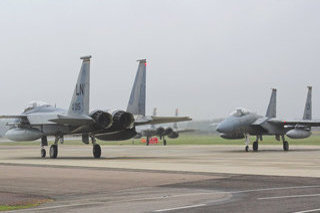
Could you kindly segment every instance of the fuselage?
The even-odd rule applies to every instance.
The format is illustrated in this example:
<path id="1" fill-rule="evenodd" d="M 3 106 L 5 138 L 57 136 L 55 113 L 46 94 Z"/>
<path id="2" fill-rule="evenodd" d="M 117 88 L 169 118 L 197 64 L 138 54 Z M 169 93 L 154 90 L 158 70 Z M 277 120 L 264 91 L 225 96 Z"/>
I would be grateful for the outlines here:
<path id="1" fill-rule="evenodd" d="M 284 128 L 283 126 L 279 126 L 268 122 L 269 118 L 259 115 L 255 113 L 240 109 L 239 109 L 233 113 L 219 124 L 216 129 L 220 134 L 221 138 L 232 139 L 239 139 L 243 138 L 246 134 L 259 136 L 264 135 L 284 135 L 295 127 L 288 127 Z"/>
<path id="2" fill-rule="evenodd" d="M 230 138 L 228 139 L 233 139 L 243 138 L 243 135 L 247 133 L 254 133 L 255 129 L 251 126 L 255 121 L 262 117 L 256 114 L 245 110 L 239 109 L 233 113 L 219 124 L 216 129 L 217 129 L 217 131 L 221 133 L 221 137 Z"/>

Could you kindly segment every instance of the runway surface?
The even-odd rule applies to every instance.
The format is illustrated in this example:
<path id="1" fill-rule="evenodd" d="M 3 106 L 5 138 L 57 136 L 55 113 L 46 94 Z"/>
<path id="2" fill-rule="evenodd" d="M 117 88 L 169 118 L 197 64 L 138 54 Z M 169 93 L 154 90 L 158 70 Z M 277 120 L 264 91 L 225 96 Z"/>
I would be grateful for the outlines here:
<path id="1" fill-rule="evenodd" d="M 61 146 L 59 150 L 59 159 L 39 159 L 39 148 L 34 146 L 0 146 L 0 198 L 2 193 L 15 193 L 54 200 L 36 208 L 13 211 L 10 212 L 214 212 L 320 212 L 320 192 L 319 165 L 320 147 L 302 146 L 293 147 L 291 152 L 284 153 L 279 146 L 265 146 L 263 151 L 256 153 L 244 153 L 241 146 L 153 146 L 149 147 L 139 146 L 103 146 L 103 159 L 92 159 L 90 146 Z"/>

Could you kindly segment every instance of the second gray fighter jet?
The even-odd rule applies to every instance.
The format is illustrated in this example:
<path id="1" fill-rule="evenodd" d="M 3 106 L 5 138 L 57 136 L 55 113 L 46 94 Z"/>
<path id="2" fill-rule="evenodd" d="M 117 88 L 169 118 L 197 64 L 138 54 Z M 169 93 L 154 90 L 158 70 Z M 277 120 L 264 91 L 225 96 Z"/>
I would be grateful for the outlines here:
<path id="1" fill-rule="evenodd" d="M 308 92 L 303 117 L 301 120 L 281 120 L 276 118 L 276 96 L 277 90 L 272 88 L 272 93 L 267 111 L 266 116 L 262 116 L 244 109 L 238 109 L 232 113 L 229 117 L 224 120 L 217 126 L 216 130 L 221 133 L 220 136 L 226 139 L 239 139 L 246 138 L 246 144 L 245 149 L 248 153 L 249 149 L 249 142 L 250 144 L 249 136 L 252 135 L 256 136 L 256 139 L 253 144 L 253 150 L 258 152 L 258 142 L 263 140 L 263 135 L 274 135 L 279 142 L 281 137 L 283 144 L 283 150 L 288 152 L 289 148 L 289 144 L 285 137 L 286 136 L 293 139 L 300 139 L 309 137 L 311 134 L 311 127 L 320 126 L 320 120 L 312 120 L 312 87 L 308 87 Z"/>

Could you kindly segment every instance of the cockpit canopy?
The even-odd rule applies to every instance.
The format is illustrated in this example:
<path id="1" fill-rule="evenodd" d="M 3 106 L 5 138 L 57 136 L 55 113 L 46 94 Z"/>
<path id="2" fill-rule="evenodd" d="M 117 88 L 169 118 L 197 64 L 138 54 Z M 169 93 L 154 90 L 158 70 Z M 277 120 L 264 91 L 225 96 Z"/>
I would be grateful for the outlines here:
<path id="1" fill-rule="evenodd" d="M 26 112 L 38 107 L 45 106 L 49 106 L 51 105 L 47 103 L 42 101 L 32 101 L 28 103 L 24 110 L 24 112 Z"/>
<path id="2" fill-rule="evenodd" d="M 241 117 L 250 113 L 250 111 L 246 109 L 242 108 L 237 108 L 236 110 L 231 113 L 230 112 L 230 116 Z"/>

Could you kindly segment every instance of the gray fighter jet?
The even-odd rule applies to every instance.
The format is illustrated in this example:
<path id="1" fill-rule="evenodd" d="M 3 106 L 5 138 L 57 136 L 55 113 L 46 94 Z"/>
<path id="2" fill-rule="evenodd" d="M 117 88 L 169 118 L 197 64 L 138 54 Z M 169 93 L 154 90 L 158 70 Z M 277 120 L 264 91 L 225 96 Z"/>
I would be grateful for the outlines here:
<path id="1" fill-rule="evenodd" d="M 46 154 L 45 148 L 48 144 L 47 136 L 55 136 L 55 143 L 50 147 L 50 158 L 56 158 L 58 154 L 58 142 L 64 143 L 64 135 L 81 135 L 83 143 L 88 144 L 90 137 L 93 145 L 93 156 L 100 159 L 101 153 L 101 149 L 100 145 L 96 143 L 96 138 L 103 140 L 124 140 L 132 138 L 137 134 L 135 129 L 136 125 L 140 125 L 175 122 L 191 119 L 187 117 L 150 117 L 140 116 L 144 114 L 144 108 L 140 107 L 145 103 L 145 93 L 143 89 L 145 85 L 146 60 L 140 60 L 138 70 L 128 107 L 128 111 L 118 110 L 112 112 L 104 110 L 96 110 L 89 112 L 90 73 L 90 60 L 91 56 L 81 57 L 82 64 L 71 102 L 68 110 L 57 108 L 42 102 L 33 102 L 20 115 L 8 115 L 0 116 L 0 118 L 9 120 L 6 125 L 11 127 L 4 135 L 9 139 L 15 141 L 33 141 L 41 138 L 41 157 L 45 158 Z M 140 99 L 135 99 L 136 95 Z"/>
<path id="2" fill-rule="evenodd" d="M 178 128 L 178 124 L 176 123 L 174 123 L 173 127 L 161 127 L 163 126 L 156 127 L 155 125 L 151 125 L 151 127 L 149 128 L 144 128 L 140 130 L 137 130 L 138 134 L 134 137 L 138 139 L 139 138 L 146 137 L 146 145 L 148 146 L 150 142 L 150 138 L 156 136 L 160 138 L 160 140 L 163 140 L 163 145 L 166 146 L 167 144 L 166 137 L 173 139 L 178 138 L 180 134 L 180 133 L 191 132 L 196 131 L 193 129 L 182 129 Z M 154 116 L 156 116 L 157 112 L 157 108 L 154 108 L 153 115 Z M 178 117 L 178 109 L 176 109 L 175 114 L 176 117 Z"/>
<path id="3" fill-rule="evenodd" d="M 267 111 L 266 116 L 261 116 L 255 113 L 250 112 L 244 109 L 238 109 L 232 113 L 229 117 L 224 120 L 217 126 L 216 130 L 221 133 L 220 136 L 226 139 L 239 139 L 246 138 L 246 145 L 245 149 L 248 153 L 250 140 L 249 139 L 249 135 L 253 135 L 257 137 L 253 144 L 253 150 L 258 152 L 258 142 L 263 140 L 263 135 L 275 135 L 276 140 L 280 141 L 280 136 L 283 143 L 283 150 L 288 152 L 289 148 L 289 143 L 286 141 L 285 136 L 294 139 L 300 139 L 309 137 L 311 134 L 311 127 L 316 126 L 320 126 L 320 120 L 312 120 L 312 87 L 308 87 L 307 99 L 302 120 L 281 120 L 276 118 L 276 89 L 272 89 L 272 93 Z"/>

